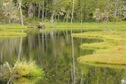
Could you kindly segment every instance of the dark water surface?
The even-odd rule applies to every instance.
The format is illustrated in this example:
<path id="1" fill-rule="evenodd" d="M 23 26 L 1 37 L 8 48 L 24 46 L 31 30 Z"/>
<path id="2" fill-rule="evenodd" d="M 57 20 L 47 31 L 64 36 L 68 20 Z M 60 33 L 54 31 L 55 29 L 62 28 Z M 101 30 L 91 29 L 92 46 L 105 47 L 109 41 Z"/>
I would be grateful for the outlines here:
<path id="1" fill-rule="evenodd" d="M 125 81 L 126 77 L 126 73 L 125 69 L 117 68 L 108 68 L 95 66 L 81 65 L 78 63 L 77 62 L 77 57 L 87 54 L 90 54 L 94 52 L 93 50 L 81 50 L 79 47 L 82 43 L 87 42 L 94 41 L 92 40 L 75 38 L 71 37 L 71 33 L 74 33 L 75 31 L 55 31 L 52 30 L 48 32 L 41 32 L 33 34 L 34 33 L 29 33 L 27 37 L 22 37 L 4 38 L 0 38 L 0 66 L 5 62 L 7 61 L 10 65 L 13 65 L 14 61 L 20 58 L 20 59 L 24 58 L 28 60 L 31 58 L 35 60 L 39 66 L 39 67 L 43 69 L 45 73 L 45 75 L 43 79 L 37 78 L 28 79 L 24 78 L 19 79 L 3 80 L 1 77 L 0 84 L 47 84 L 126 84 Z M 75 32 L 80 32 L 82 31 L 77 31 Z"/>

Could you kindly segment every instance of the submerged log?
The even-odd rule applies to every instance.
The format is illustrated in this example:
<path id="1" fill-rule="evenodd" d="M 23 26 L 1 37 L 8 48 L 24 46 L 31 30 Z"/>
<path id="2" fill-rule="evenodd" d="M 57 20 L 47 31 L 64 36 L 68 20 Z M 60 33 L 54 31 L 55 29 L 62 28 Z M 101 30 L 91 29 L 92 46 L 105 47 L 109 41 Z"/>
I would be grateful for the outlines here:
<path id="1" fill-rule="evenodd" d="M 43 24 L 39 24 L 37 27 L 39 28 L 37 29 L 45 29 L 47 27 Z"/>

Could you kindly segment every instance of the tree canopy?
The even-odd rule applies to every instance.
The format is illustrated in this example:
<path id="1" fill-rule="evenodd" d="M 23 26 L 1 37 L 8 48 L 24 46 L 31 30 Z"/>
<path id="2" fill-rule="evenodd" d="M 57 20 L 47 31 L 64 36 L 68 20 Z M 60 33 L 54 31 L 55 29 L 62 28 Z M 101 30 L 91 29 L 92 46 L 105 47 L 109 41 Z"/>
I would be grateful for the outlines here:
<path id="1" fill-rule="evenodd" d="M 35 18 L 40 21 L 56 22 L 70 22 L 72 17 L 73 22 L 81 22 L 90 21 L 94 21 L 99 19 L 99 17 L 96 17 L 97 16 L 98 16 L 100 12 L 100 15 L 105 15 L 109 16 L 108 19 L 108 21 L 113 21 L 126 20 L 126 0 L 21 0 L 22 2 L 21 9 L 22 7 L 23 16 L 26 22 L 29 19 L 35 19 Z M 6 22 L 9 18 L 9 22 L 18 22 L 20 16 L 19 11 L 19 5 L 18 0 L 1 0 L 0 3 L 0 14 L 4 14 L 3 18 L 4 17 L 6 17 Z M 101 11 L 99 12 L 98 12 L 98 8 Z M 99 13 L 97 15 L 96 11 L 97 12 Z M 73 10 L 73 6 L 74 4 L 74 8 Z M 4 19 L 2 18 L 0 18 L 0 19 Z M 95 18 L 94 17 L 95 15 Z"/>

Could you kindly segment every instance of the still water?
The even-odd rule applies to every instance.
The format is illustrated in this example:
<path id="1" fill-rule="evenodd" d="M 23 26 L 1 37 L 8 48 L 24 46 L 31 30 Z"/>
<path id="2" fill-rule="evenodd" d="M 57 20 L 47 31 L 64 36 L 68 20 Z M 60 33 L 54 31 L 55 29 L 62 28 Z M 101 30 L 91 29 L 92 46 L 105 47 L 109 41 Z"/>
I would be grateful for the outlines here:
<path id="1" fill-rule="evenodd" d="M 94 40 L 92 40 L 76 38 L 71 37 L 71 34 L 74 33 L 78 32 L 82 32 L 81 30 L 79 31 L 72 31 L 74 30 L 68 31 L 59 31 L 49 30 L 51 31 L 47 32 L 42 31 L 37 33 L 31 32 L 29 32 L 27 37 L 20 37 L 0 38 L 0 66 L 5 62 L 7 61 L 9 64 L 13 66 L 13 63 L 18 59 L 22 59 L 24 58 L 28 60 L 32 58 L 33 59 L 36 61 L 39 66 L 39 67 L 43 69 L 45 73 L 45 75 L 43 79 L 36 78 L 28 79 L 24 78 L 18 79 L 4 80 L 0 80 L 0 84 L 47 84 L 126 84 L 126 72 L 125 68 L 108 68 L 103 66 L 101 67 L 97 66 L 81 65 L 78 63 L 77 62 L 77 57 L 84 55 L 93 53 L 95 51 L 91 50 L 81 50 L 79 47 L 82 43 L 87 42 L 91 43 L 90 42 Z"/>

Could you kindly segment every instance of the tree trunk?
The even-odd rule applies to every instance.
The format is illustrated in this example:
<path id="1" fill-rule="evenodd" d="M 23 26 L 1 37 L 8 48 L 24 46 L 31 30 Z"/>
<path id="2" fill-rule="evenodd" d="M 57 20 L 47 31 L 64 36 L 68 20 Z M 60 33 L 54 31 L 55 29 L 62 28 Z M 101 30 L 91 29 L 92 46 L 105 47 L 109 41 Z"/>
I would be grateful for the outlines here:
<path id="1" fill-rule="evenodd" d="M 44 12 L 45 7 L 43 6 L 45 6 L 44 1 L 45 0 L 43 0 L 43 4 L 42 15 L 42 21 L 44 21 L 44 16 L 45 10 Z"/>
<path id="2" fill-rule="evenodd" d="M 73 20 L 74 16 L 73 18 L 74 12 L 74 0 L 72 0 L 72 9 L 71 18 L 71 22 L 72 24 Z"/>
<path id="3" fill-rule="evenodd" d="M 51 16 L 50 22 L 53 23 L 54 21 L 55 10 L 53 10 L 53 12 Z"/>
<path id="4" fill-rule="evenodd" d="M 21 9 L 22 4 L 22 0 L 19 0 L 19 5 L 20 15 L 21 23 L 22 27 L 24 24 L 23 19 L 22 8 Z"/>
<path id="5" fill-rule="evenodd" d="M 83 18 L 83 11 L 82 6 L 82 2 L 80 2 L 81 6 L 81 24 L 82 26 Z"/>
<path id="6" fill-rule="evenodd" d="M 38 5 L 38 20 L 40 17 L 40 2 Z"/>
<path id="7" fill-rule="evenodd" d="M 69 16 L 67 12 L 66 19 L 66 23 L 68 23 Z"/>
<path id="8" fill-rule="evenodd" d="M 55 10 L 55 6 L 56 4 L 55 5 L 56 0 L 54 0 L 52 1 L 52 5 L 54 8 L 52 10 L 52 14 L 50 20 L 51 23 L 55 22 L 54 21 Z"/>
<path id="9" fill-rule="evenodd" d="M 58 15 L 58 25 L 59 23 L 59 13 Z"/>
<path id="10" fill-rule="evenodd" d="M 47 17 L 48 11 L 47 7 L 48 9 L 48 3 L 46 6 L 47 6 L 45 9 L 45 17 Z"/>
<path id="11" fill-rule="evenodd" d="M 28 12 L 28 17 L 31 18 L 33 17 L 33 7 L 32 3 L 29 3 Z"/>
<path id="12" fill-rule="evenodd" d="M 34 3 L 33 8 L 33 17 L 37 16 L 36 15 L 36 5 Z"/>

